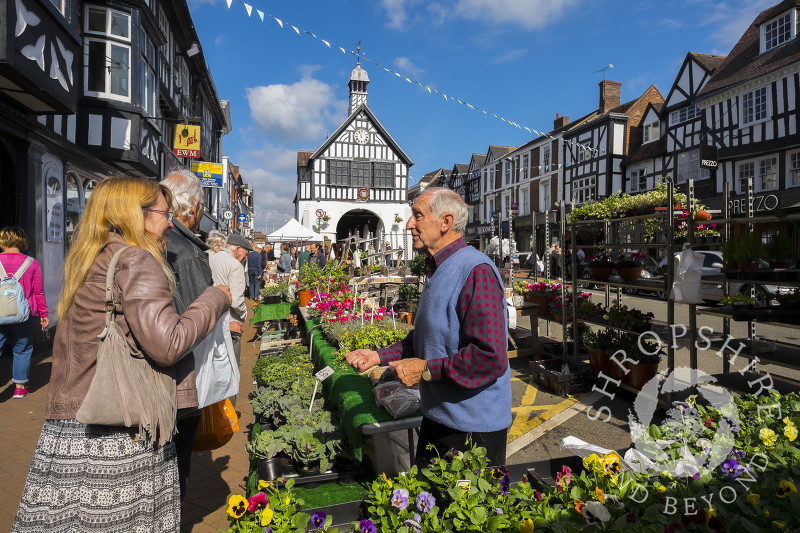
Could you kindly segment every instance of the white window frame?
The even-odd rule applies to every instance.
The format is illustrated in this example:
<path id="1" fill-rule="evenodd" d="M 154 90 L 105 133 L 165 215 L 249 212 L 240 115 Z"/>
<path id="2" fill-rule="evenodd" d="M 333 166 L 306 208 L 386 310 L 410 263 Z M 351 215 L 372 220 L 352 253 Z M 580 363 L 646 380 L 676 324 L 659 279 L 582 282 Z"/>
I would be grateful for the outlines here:
<path id="1" fill-rule="evenodd" d="M 485 223 L 490 223 L 492 218 L 491 215 L 494 210 L 494 198 L 491 196 L 487 198 L 486 204 Z"/>
<path id="2" fill-rule="evenodd" d="M 786 186 L 787 188 L 800 186 L 800 149 L 787 153 L 786 158 Z"/>
<path id="3" fill-rule="evenodd" d="M 695 149 L 682 152 L 677 155 L 676 160 L 676 167 L 677 183 L 686 183 L 690 178 L 696 181 L 710 179 L 710 174 L 709 169 L 700 167 L 700 148 Z"/>
<path id="4" fill-rule="evenodd" d="M 552 151 L 549 142 L 540 148 L 540 174 L 549 173 L 551 169 L 552 165 Z"/>
<path id="5" fill-rule="evenodd" d="M 511 177 L 512 163 L 510 159 L 508 159 L 504 161 L 504 185 L 508 185 L 511 184 Z"/>
<path id="6" fill-rule="evenodd" d="M 765 53 L 790 41 L 796 37 L 798 32 L 798 13 L 797 9 L 792 9 L 760 25 L 760 52 Z M 785 20 L 785 31 L 779 34 L 777 32 L 771 42 L 768 42 L 767 32 L 772 30 L 771 26 L 778 26 Z"/>
<path id="7" fill-rule="evenodd" d="M 701 116 L 701 112 L 696 105 L 692 104 L 688 106 L 671 112 L 670 115 L 670 125 L 674 125 L 691 120 L 695 119 Z"/>
<path id="8" fill-rule="evenodd" d="M 131 14 L 126 12 L 92 4 L 86 4 L 84 12 L 84 91 L 84 95 L 100 98 L 125 102 L 130 102 L 132 97 L 132 80 L 133 72 L 131 58 Z M 106 91 L 94 91 L 89 89 L 89 76 L 90 72 L 89 55 L 90 43 L 105 43 L 104 84 Z M 120 67 L 112 65 L 111 46 L 120 47 L 127 52 L 127 95 L 121 95 L 111 91 L 112 69 Z M 105 11 L 105 32 L 89 30 L 89 10 Z M 122 15 L 127 18 L 127 37 L 110 34 L 112 14 Z"/>
<path id="9" fill-rule="evenodd" d="M 773 191 L 779 190 L 780 180 L 778 176 L 779 169 L 778 166 L 779 159 L 777 155 L 769 155 L 763 157 L 739 161 L 735 162 L 735 189 L 738 194 L 744 194 L 745 190 L 745 180 L 749 177 L 753 177 L 753 185 L 754 193 Z M 765 186 L 764 180 L 767 175 L 765 171 L 769 162 L 771 162 L 773 181 L 773 186 Z M 749 171 L 744 177 L 742 173 L 745 169 L 752 170 L 752 176 Z"/>
<path id="10" fill-rule="evenodd" d="M 595 198 L 596 192 L 596 176 L 589 176 L 589 177 L 578 179 L 573 182 L 572 191 L 573 205 L 581 205 L 586 202 Z"/>
<path id="11" fill-rule="evenodd" d="M 84 32 L 88 35 L 95 35 L 131 43 L 131 13 L 98 5 L 86 4 L 85 7 Z M 104 11 L 106 16 L 105 31 L 101 32 L 93 30 L 89 30 L 89 10 Z M 122 15 L 126 17 L 128 22 L 127 31 L 127 37 L 116 35 L 111 33 L 111 21 L 114 14 Z"/>
<path id="12" fill-rule="evenodd" d="M 763 86 L 738 95 L 740 115 L 739 120 L 740 127 L 744 127 L 763 122 L 770 119 L 771 101 L 771 92 L 768 86 Z M 746 103 L 750 98 L 754 99 L 752 104 L 753 110 L 752 117 L 747 117 L 749 106 L 746 109 Z M 757 104 L 755 101 L 763 97 L 763 115 L 758 112 L 761 104 Z"/>
<path id="13" fill-rule="evenodd" d="M 629 192 L 633 193 L 636 192 L 643 192 L 649 190 L 646 168 L 642 167 L 640 168 L 633 168 L 628 171 Z"/>
<path id="14" fill-rule="evenodd" d="M 660 124 L 658 120 L 657 120 L 645 125 L 643 129 L 643 144 L 654 142 L 660 138 Z"/>
<path id="15" fill-rule="evenodd" d="M 521 198 L 520 207 L 520 215 L 526 215 L 530 214 L 530 189 L 527 187 L 520 189 L 520 200 Z"/>
<path id="16" fill-rule="evenodd" d="M 529 163 L 530 157 L 529 159 L 529 154 L 524 154 L 522 157 L 522 175 L 521 179 L 526 181 L 529 177 Z"/>
<path id="17" fill-rule="evenodd" d="M 551 184 L 551 179 L 545 179 L 539 181 L 539 212 L 544 212 L 552 205 Z"/>

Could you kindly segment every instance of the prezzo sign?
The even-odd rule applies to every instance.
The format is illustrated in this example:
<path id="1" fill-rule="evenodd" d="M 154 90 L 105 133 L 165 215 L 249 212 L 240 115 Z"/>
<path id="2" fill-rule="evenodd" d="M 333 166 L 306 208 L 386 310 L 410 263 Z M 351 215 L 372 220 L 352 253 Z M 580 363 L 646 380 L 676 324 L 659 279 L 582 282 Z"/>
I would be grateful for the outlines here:
<path id="1" fill-rule="evenodd" d="M 773 194 L 766 195 L 754 196 L 752 200 L 753 202 L 753 213 L 772 211 L 778 208 L 780 203 L 779 197 Z M 748 206 L 746 197 L 729 200 L 728 205 L 729 215 L 748 215 Z"/>

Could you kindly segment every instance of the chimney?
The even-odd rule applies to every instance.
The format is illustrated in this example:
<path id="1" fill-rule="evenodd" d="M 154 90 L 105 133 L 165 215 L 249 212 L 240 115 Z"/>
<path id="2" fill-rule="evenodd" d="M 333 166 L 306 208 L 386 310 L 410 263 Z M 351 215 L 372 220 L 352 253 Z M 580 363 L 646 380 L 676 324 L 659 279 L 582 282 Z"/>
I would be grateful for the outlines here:
<path id="1" fill-rule="evenodd" d="M 568 124 L 569 124 L 569 117 L 567 116 L 561 116 L 557 112 L 556 118 L 554 121 L 554 130 L 556 130 Z"/>
<path id="2" fill-rule="evenodd" d="M 599 83 L 600 89 L 598 113 L 603 114 L 620 105 L 621 86 L 621 82 L 619 82 L 608 80 L 604 80 Z"/>

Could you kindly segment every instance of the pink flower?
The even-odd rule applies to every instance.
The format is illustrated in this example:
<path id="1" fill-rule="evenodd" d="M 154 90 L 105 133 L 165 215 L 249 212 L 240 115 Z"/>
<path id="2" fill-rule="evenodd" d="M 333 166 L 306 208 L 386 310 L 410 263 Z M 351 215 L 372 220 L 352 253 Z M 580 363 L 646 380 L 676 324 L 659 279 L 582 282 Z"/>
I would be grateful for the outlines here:
<path id="1" fill-rule="evenodd" d="M 265 493 L 259 492 L 252 496 L 248 500 L 248 511 L 251 513 L 255 512 L 257 509 L 265 507 L 270 503 Z"/>

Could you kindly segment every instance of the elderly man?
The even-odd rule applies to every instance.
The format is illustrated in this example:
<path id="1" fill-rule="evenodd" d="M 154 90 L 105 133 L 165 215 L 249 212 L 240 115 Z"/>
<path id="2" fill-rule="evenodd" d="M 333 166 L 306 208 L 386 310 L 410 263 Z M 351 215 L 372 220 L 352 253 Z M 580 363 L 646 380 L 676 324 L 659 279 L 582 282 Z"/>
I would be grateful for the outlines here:
<path id="1" fill-rule="evenodd" d="M 327 260 L 323 249 L 321 245 L 317 243 L 310 243 L 310 262 L 324 268 L 327 264 Z"/>
<path id="2" fill-rule="evenodd" d="M 230 288 L 232 298 L 230 314 L 231 316 L 230 327 L 236 361 L 240 364 L 241 341 L 243 324 L 247 318 L 247 309 L 244 294 L 247 283 L 247 278 L 242 263 L 248 253 L 249 242 L 243 237 L 237 234 L 230 234 L 227 239 L 226 243 L 219 252 L 210 256 L 209 261 L 214 283 L 225 284 Z"/>
<path id="3" fill-rule="evenodd" d="M 360 371 L 381 363 L 388 363 L 395 368 L 401 381 L 408 386 L 419 383 L 423 417 L 417 451 L 417 465 L 426 466 L 437 453 L 443 455 L 453 448 L 463 450 L 470 432 L 473 443 L 486 448 L 491 465 L 505 464 L 507 430 L 511 423 L 511 392 L 507 348 L 506 306 L 501 275 L 488 257 L 466 243 L 463 236 L 468 216 L 467 206 L 455 192 L 443 188 L 426 189 L 415 201 L 406 228 L 412 232 L 414 250 L 427 255 L 429 276 L 419 302 L 414 329 L 403 341 L 377 351 L 362 349 L 345 354 L 346 360 Z M 427 444 L 432 444 L 435 450 L 427 450 Z"/>
<path id="4" fill-rule="evenodd" d="M 166 259 L 175 276 L 175 291 L 173 299 L 178 313 L 182 314 L 193 301 L 207 288 L 213 285 L 212 275 L 208 260 L 207 247 L 195 234 L 199 227 L 204 211 L 203 201 L 204 197 L 200 180 L 190 171 L 183 169 L 171 172 L 162 182 L 172 193 L 171 210 L 174 214 L 173 227 L 166 235 Z M 174 440 L 177 455 L 181 500 L 185 497 L 190 468 L 191 455 L 197 428 L 200 420 L 194 370 L 195 364 L 193 355 L 189 354 L 179 361 L 177 368 L 177 402 L 178 410 L 176 427 L 177 431 Z"/>

